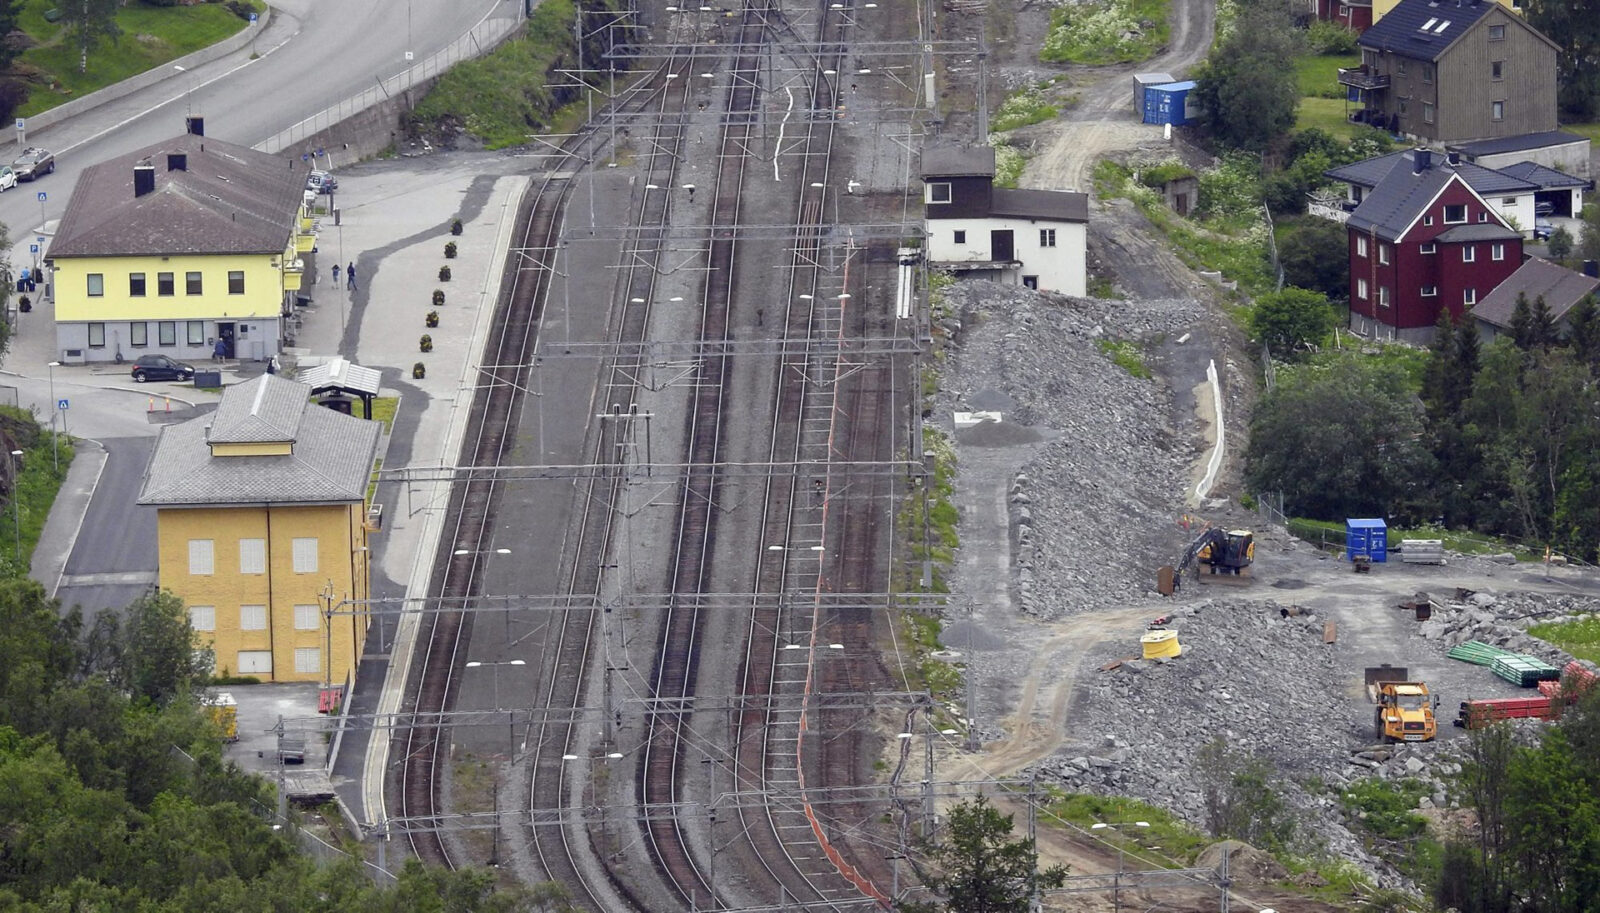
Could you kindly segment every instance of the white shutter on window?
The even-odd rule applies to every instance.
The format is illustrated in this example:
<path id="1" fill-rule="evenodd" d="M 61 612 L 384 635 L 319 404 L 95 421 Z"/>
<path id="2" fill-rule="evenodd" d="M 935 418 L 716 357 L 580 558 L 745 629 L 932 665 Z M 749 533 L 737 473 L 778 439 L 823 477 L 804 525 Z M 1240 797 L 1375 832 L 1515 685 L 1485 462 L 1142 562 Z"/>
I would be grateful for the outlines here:
<path id="1" fill-rule="evenodd" d="M 191 627 L 196 631 L 215 632 L 215 606 L 190 606 L 190 615 Z"/>
<path id="2" fill-rule="evenodd" d="M 294 606 L 294 626 L 296 630 L 320 630 L 321 615 L 319 607 L 315 604 L 307 605 L 301 604 Z"/>
<path id="3" fill-rule="evenodd" d="M 316 573 L 318 569 L 318 538 L 296 538 L 292 539 L 293 563 L 293 569 L 295 573 Z"/>
<path id="4" fill-rule="evenodd" d="M 311 648 L 295 648 L 294 655 L 295 672 L 303 674 L 317 673 L 321 671 L 321 663 L 320 648 L 313 647 Z"/>
<path id="5" fill-rule="evenodd" d="M 241 605 L 240 610 L 240 629 L 245 631 L 258 630 L 265 630 L 267 626 L 267 613 L 265 605 Z"/>
<path id="6" fill-rule="evenodd" d="M 270 651 L 239 651 L 237 673 L 243 675 L 272 674 L 272 655 Z"/>
<path id="7" fill-rule="evenodd" d="M 189 544 L 189 575 L 214 575 L 213 540 L 207 539 L 190 539 Z"/>
<path id="8" fill-rule="evenodd" d="M 239 561 L 241 574 L 266 574 L 266 547 L 264 538 L 239 539 Z"/>

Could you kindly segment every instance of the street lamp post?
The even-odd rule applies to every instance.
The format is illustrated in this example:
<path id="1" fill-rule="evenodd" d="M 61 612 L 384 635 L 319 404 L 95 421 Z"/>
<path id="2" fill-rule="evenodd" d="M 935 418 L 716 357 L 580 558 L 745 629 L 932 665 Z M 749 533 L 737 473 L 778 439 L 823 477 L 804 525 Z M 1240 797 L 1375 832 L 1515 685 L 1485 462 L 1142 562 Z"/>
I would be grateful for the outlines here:
<path id="1" fill-rule="evenodd" d="M 498 696 L 498 667 L 503 666 L 522 666 L 527 664 L 523 659 L 514 659 L 509 661 L 490 662 L 470 661 L 465 664 L 466 668 L 490 667 L 492 671 L 492 694 L 495 713 L 501 710 Z M 513 744 L 515 740 L 514 727 L 514 720 L 508 713 L 508 738 Z"/>
<path id="2" fill-rule="evenodd" d="M 1119 831 L 1118 848 L 1118 868 L 1114 885 L 1114 913 L 1120 913 L 1120 894 L 1122 878 L 1124 873 L 1125 853 L 1124 839 L 1120 833 L 1122 828 L 1130 826 L 1140 828 L 1149 828 L 1149 821 L 1134 821 L 1121 824 L 1110 824 L 1102 822 L 1091 825 L 1091 830 L 1110 829 Z"/>
<path id="3" fill-rule="evenodd" d="M 11 451 L 14 467 L 14 472 L 11 496 L 13 507 L 15 526 L 15 560 L 20 568 L 20 513 L 19 484 L 21 468 L 21 461 L 24 451 L 19 449 Z"/>

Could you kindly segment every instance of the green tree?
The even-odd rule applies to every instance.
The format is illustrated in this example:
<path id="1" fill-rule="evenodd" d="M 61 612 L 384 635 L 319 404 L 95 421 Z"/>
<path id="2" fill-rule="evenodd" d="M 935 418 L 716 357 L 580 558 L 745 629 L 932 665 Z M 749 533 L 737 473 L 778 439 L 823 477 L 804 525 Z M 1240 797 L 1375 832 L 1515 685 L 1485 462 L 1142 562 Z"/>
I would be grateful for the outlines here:
<path id="1" fill-rule="evenodd" d="M 1295 834 L 1294 813 L 1279 792 L 1271 766 L 1260 758 L 1230 748 L 1223 739 L 1218 738 L 1202 748 L 1195 759 L 1196 776 L 1204 799 L 1207 829 L 1215 837 L 1236 839 L 1271 850 L 1285 849 L 1293 842 Z"/>
<path id="2" fill-rule="evenodd" d="M 1519 292 L 1515 302 L 1511 323 L 1512 337 L 1517 347 L 1525 351 L 1548 349 L 1550 345 L 1556 341 L 1557 333 L 1552 315 L 1542 295 L 1538 296 L 1531 305 L 1524 292 Z"/>
<path id="3" fill-rule="evenodd" d="M 1197 100 L 1208 113 L 1212 135 L 1222 147 L 1257 152 L 1264 150 L 1293 126 L 1299 99 L 1293 64 L 1300 43 L 1284 9 L 1273 3 L 1240 13 L 1233 32 L 1220 43 L 1195 75 Z"/>
<path id="4" fill-rule="evenodd" d="M 1552 231 L 1547 241 L 1547 249 L 1551 258 L 1557 261 L 1564 261 L 1573 253 L 1574 239 L 1565 226 L 1559 226 Z"/>
<path id="5" fill-rule="evenodd" d="M 1430 517 L 1435 509 L 1429 488 L 1436 467 L 1423 441 L 1423 409 L 1402 369 L 1346 356 L 1326 365 L 1311 365 L 1278 371 L 1278 381 L 1261 400 L 1252 419 L 1245 474 L 1250 490 L 1283 492 L 1287 513 L 1324 520 L 1360 516 Z"/>
<path id="6" fill-rule="evenodd" d="M 1033 890 L 1061 886 L 1068 872 L 1063 866 L 1039 871 L 1036 848 L 1032 839 L 1012 839 L 1014 819 L 991 806 L 985 796 L 958 804 L 950 810 L 946 841 L 929 848 L 928 855 L 934 873 L 927 877 L 927 886 L 943 899 L 942 904 L 920 903 L 900 907 L 913 913 L 931 913 L 941 910 L 951 913 L 1027 913 Z"/>
<path id="7" fill-rule="evenodd" d="M 1567 314 L 1568 329 L 1567 342 L 1575 359 L 1589 368 L 1592 374 L 1600 374 L 1600 310 L 1596 304 L 1593 294 L 1584 296 Z"/>
<path id="8" fill-rule="evenodd" d="M 1600 204 L 1592 202 L 1584 206 L 1580 216 L 1583 222 L 1582 236 L 1578 247 L 1579 255 L 1584 260 L 1600 260 Z"/>
<path id="9" fill-rule="evenodd" d="M 1322 218 L 1303 216 L 1277 223 L 1275 230 L 1279 261 L 1287 285 L 1319 292 L 1331 301 L 1344 302 L 1349 294 L 1348 237 L 1344 226 Z"/>
<path id="10" fill-rule="evenodd" d="M 104 613 L 97 618 L 96 630 L 112 641 L 106 650 L 104 671 L 110 680 L 127 690 L 131 696 L 162 704 L 189 693 L 193 685 L 206 679 L 212 666 L 212 651 L 202 646 L 191 626 L 187 610 L 179 599 L 169 591 L 157 590 L 144 595 L 126 609 L 120 625 L 115 615 L 108 619 Z"/>
<path id="11" fill-rule="evenodd" d="M 120 0 L 66 0 L 59 8 L 70 36 L 80 53 L 80 72 L 86 72 L 89 54 L 105 39 L 116 40 L 122 32 L 116 21 L 116 14 L 121 5 Z"/>
<path id="12" fill-rule="evenodd" d="M 1600 31 L 1600 0 L 1526 0 L 1524 14 L 1528 22 L 1558 45 L 1558 104 L 1565 114 L 1575 120 L 1592 120 L 1600 110 Z"/>
<path id="13" fill-rule="evenodd" d="M 1303 345 L 1321 343 L 1337 324 L 1338 317 L 1325 296 L 1318 292 L 1294 287 L 1287 287 L 1280 291 L 1265 294 L 1257 298 L 1247 317 L 1252 338 L 1271 347 L 1275 357 L 1291 361 Z"/>

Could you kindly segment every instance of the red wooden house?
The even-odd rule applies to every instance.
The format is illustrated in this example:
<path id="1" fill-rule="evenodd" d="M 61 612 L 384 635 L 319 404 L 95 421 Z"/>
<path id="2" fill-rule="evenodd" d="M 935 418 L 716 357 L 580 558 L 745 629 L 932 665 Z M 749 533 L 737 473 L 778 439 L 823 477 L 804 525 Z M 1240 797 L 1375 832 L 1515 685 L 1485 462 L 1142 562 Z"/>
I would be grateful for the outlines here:
<path id="1" fill-rule="evenodd" d="M 1513 273 L 1522 263 L 1522 236 L 1505 222 L 1444 157 L 1420 148 L 1407 153 L 1350 215 L 1347 225 L 1349 247 L 1351 331 L 1361 334 L 1424 344 L 1430 339 L 1441 308 L 1459 317 Z"/>

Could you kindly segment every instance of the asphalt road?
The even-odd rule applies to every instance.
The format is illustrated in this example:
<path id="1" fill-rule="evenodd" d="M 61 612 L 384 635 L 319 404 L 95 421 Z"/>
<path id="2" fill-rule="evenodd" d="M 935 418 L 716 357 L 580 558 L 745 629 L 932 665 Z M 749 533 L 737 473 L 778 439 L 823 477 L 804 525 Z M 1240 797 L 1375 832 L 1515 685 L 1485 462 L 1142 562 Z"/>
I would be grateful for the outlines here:
<path id="1" fill-rule="evenodd" d="M 41 223 L 59 219 L 82 168 L 181 133 L 187 114 L 205 117 L 207 134 L 248 147 L 330 106 L 408 68 L 404 56 L 409 47 L 418 62 L 455 40 L 487 15 L 517 16 L 520 4 L 507 0 L 277 0 L 272 21 L 255 41 L 256 60 L 247 48 L 26 137 L 28 144 L 48 148 L 58 154 L 55 173 L 0 195 L 0 219 L 14 241 L 33 233 Z M 8 163 L 17 151 L 13 131 L 0 153 Z M 42 206 L 36 196 L 41 191 L 48 195 Z"/>
<path id="2" fill-rule="evenodd" d="M 136 506 L 143 471 L 154 444 L 153 437 L 102 439 L 108 457 L 78 535 L 57 595 L 65 605 L 80 605 L 89 612 L 104 608 L 120 609 L 142 594 L 156 579 L 156 513 L 154 508 Z"/>

